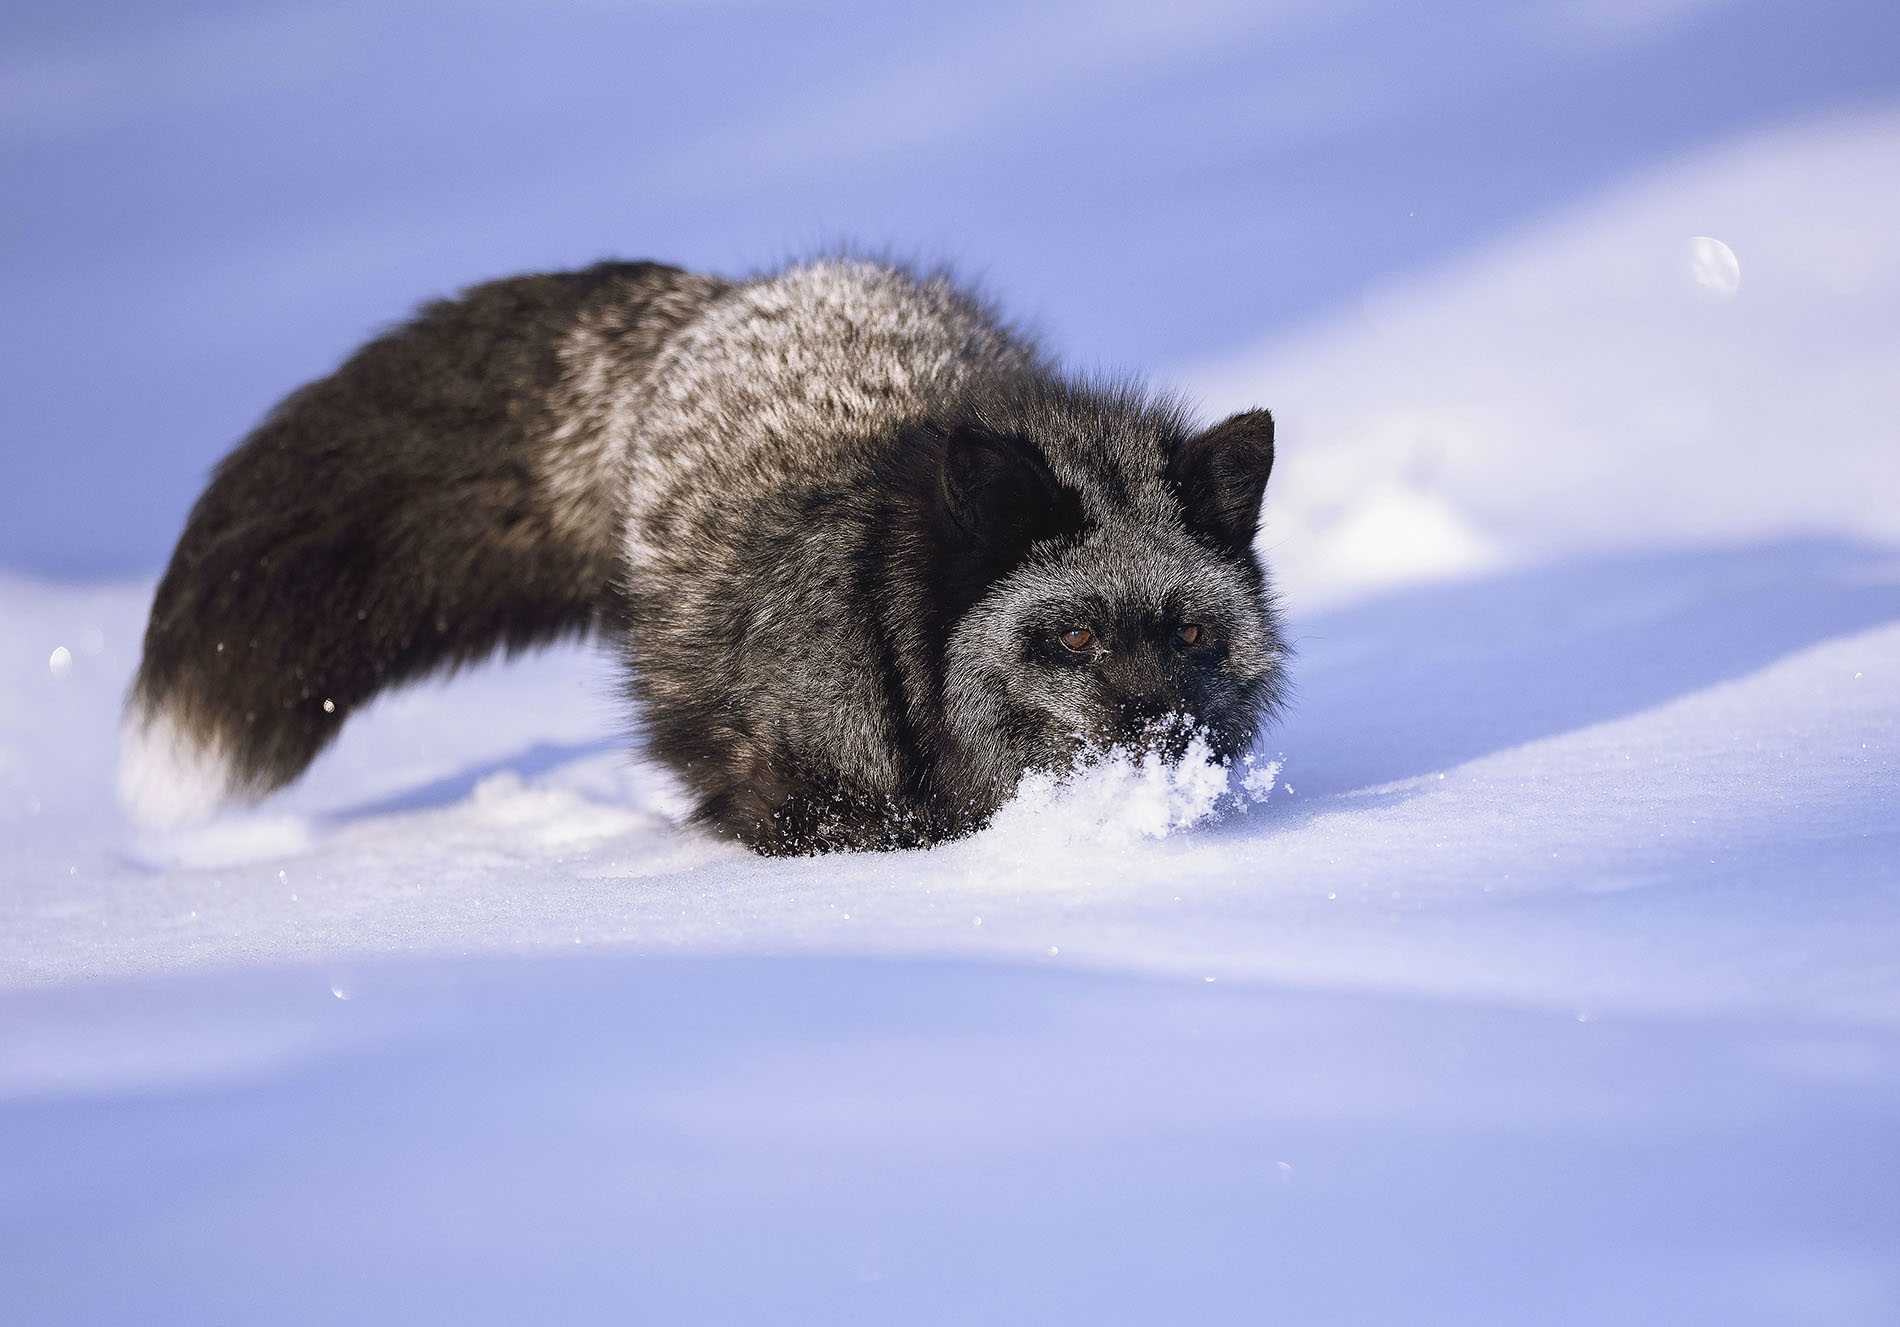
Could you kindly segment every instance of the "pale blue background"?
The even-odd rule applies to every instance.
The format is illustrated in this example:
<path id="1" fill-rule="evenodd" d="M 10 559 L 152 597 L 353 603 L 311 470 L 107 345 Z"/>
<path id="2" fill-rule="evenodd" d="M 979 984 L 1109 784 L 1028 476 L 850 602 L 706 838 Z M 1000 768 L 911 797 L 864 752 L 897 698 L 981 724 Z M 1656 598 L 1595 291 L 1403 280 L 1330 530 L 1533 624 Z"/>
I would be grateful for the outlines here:
<path id="1" fill-rule="evenodd" d="M 1900 9 L 1887 0 L 1595 0 L 1589 3 L 1027 5 L 475 3 L 38 4 L 0 14 L 0 446 L 0 566 L 69 577 L 158 567 L 209 467 L 276 399 L 425 298 L 495 275 L 625 255 L 736 273 L 846 239 L 908 256 L 954 260 L 1079 363 L 1168 371 L 1354 300 L 1367 280 L 1446 259 L 1630 174 L 1749 129 L 1891 100 L 1900 90 Z"/>

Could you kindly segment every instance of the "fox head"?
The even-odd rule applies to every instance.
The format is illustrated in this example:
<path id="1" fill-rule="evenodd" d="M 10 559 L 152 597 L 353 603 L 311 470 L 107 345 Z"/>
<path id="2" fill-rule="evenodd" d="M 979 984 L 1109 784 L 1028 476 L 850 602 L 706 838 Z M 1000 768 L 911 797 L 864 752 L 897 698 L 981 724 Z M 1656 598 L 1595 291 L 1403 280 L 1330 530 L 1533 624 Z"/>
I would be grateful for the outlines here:
<path id="1" fill-rule="evenodd" d="M 1263 567 L 1253 549 L 1264 490 L 1273 462 L 1273 421 L 1266 410 L 1245 411 L 1205 430 L 1190 429 L 1181 410 L 1133 391 L 1043 386 L 1028 396 L 991 403 L 941 438 L 938 502 L 956 548 L 948 562 L 968 588 L 945 647 L 943 719 L 969 798 L 993 788 L 1001 800 L 1024 770 L 1064 768 L 1093 750 L 1154 750 L 1177 760 L 1197 735 L 1221 761 L 1244 752 L 1280 696 L 1283 647 Z"/>

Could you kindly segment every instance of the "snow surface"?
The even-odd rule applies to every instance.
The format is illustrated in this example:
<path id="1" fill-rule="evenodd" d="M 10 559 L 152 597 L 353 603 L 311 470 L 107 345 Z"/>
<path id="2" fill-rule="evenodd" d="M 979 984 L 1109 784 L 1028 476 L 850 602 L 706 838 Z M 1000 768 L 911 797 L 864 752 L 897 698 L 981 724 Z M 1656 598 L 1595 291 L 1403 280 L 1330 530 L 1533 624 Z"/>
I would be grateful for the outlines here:
<path id="1" fill-rule="evenodd" d="M 1299 641 L 1297 705 L 1243 769 L 1103 767 L 1069 789 L 1032 788 L 980 837 L 929 852 L 767 862 L 678 826 L 678 793 L 619 741 L 607 661 L 575 649 L 388 697 L 289 793 L 195 830 L 138 835 L 112 800 L 117 731 L 150 584 L 0 584 L 0 1321 L 624 1321 L 1900 1322 L 1900 390 L 1900 116 L 1783 129 L 1659 173 L 1290 340 L 1241 352 L 1192 376 L 1212 407 L 1272 403 L 1283 431 L 1265 536 Z"/>

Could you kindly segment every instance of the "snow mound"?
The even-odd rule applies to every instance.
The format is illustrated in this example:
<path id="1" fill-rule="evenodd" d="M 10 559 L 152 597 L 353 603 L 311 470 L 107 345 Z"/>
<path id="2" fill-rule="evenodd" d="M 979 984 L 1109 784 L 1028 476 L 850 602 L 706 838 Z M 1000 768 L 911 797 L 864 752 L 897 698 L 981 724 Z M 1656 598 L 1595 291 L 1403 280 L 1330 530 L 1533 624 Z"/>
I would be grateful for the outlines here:
<path id="1" fill-rule="evenodd" d="M 1900 456 L 1891 425 L 1900 410 L 1900 116 L 1889 110 L 1757 134 L 1634 180 L 1591 203 L 1437 271 L 1373 280 L 1361 302 L 1319 327 L 1244 350 L 1188 374 L 1213 411 L 1270 403 L 1278 423 L 1278 464 L 1268 489 L 1265 545 L 1291 601 L 1317 607 L 1388 588 L 1631 546 L 1748 540 L 1829 531 L 1884 543 L 1900 541 Z"/>

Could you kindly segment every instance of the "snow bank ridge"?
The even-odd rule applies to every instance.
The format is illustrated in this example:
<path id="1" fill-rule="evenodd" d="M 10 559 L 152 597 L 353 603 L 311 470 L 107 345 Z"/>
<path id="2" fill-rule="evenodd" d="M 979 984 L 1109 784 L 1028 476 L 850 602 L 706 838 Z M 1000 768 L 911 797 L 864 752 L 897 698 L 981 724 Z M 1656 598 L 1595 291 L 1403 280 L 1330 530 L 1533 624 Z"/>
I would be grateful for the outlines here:
<path id="1" fill-rule="evenodd" d="M 133 705 L 127 709 L 121 732 L 121 751 L 117 785 L 119 803 L 133 819 L 146 828 L 167 829 L 203 819 L 237 792 L 233 767 L 221 744 L 204 742 L 166 709 L 151 711 Z"/>

